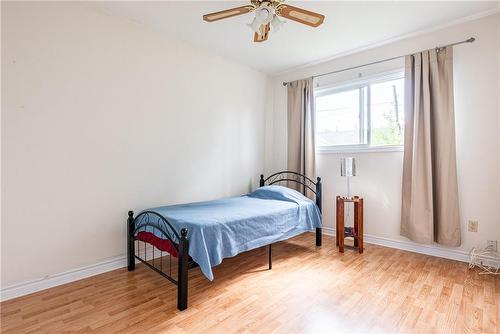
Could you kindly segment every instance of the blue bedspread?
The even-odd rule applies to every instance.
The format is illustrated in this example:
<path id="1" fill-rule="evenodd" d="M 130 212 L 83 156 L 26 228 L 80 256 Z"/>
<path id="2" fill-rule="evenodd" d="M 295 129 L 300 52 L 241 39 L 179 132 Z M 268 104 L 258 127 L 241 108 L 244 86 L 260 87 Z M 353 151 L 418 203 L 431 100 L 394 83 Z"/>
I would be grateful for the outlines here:
<path id="1" fill-rule="evenodd" d="M 304 232 L 321 226 L 321 220 L 320 213 L 315 203 L 298 192 L 288 188 L 274 185 L 262 187 L 251 193 L 238 197 L 234 197 L 211 201 L 159 207 L 147 210 L 157 212 L 167 219 L 178 232 L 183 228 L 188 229 L 189 254 L 199 265 L 203 273 L 209 280 L 213 280 L 212 267 L 221 263 L 224 258 L 235 256 L 239 253 L 293 237 Z"/>

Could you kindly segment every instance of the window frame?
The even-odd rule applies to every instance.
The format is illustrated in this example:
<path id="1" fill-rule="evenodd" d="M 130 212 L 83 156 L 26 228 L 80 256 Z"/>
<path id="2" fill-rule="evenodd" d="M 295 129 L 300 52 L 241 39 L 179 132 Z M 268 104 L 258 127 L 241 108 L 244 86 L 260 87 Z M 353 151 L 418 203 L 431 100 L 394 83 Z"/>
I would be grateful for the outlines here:
<path id="1" fill-rule="evenodd" d="M 404 79 L 404 69 L 400 68 L 399 69 L 372 75 L 338 84 L 323 85 L 314 89 L 314 96 L 315 102 L 317 97 L 334 94 L 356 89 L 360 89 L 360 100 L 359 104 L 360 112 L 360 139 L 364 140 L 363 136 L 366 134 L 367 144 L 336 145 L 322 146 L 316 146 L 316 153 L 347 153 L 370 152 L 400 152 L 404 150 L 404 145 L 371 145 L 371 115 L 370 104 L 371 98 L 370 85 L 393 80 Z M 365 130 L 365 118 L 368 126 Z"/>

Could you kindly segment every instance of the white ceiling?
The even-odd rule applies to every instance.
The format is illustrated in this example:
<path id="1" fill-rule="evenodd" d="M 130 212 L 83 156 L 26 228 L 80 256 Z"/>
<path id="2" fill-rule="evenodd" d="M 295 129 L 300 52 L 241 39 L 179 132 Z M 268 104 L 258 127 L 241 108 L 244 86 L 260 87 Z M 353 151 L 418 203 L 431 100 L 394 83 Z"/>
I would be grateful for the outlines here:
<path id="1" fill-rule="evenodd" d="M 252 31 L 245 25 L 252 20 L 252 13 L 211 23 L 204 22 L 201 18 L 203 14 L 239 6 L 249 3 L 244 1 L 131 1 L 127 2 L 115 1 L 95 3 L 103 10 L 112 15 L 124 16 L 151 26 L 166 34 L 211 51 L 238 62 L 270 74 L 276 74 L 298 66 L 344 53 L 405 35 L 445 24 L 465 17 L 499 9 L 500 2 L 464 1 L 465 2 L 447 1 L 408 2 L 402 1 L 375 2 L 371 1 L 356 2 L 338 1 L 290 1 L 293 5 L 321 13 L 326 16 L 324 24 L 316 29 L 289 20 L 279 32 L 271 32 L 269 40 L 263 43 L 254 43 Z"/>

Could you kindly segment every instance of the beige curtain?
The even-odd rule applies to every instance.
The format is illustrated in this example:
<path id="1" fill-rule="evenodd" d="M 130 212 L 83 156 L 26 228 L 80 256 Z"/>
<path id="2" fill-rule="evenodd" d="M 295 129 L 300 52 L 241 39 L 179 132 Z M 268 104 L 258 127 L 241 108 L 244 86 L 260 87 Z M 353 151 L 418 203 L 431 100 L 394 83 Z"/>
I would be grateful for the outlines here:
<path id="1" fill-rule="evenodd" d="M 454 120 L 452 46 L 438 50 L 434 49 L 411 55 L 406 57 L 405 80 L 405 133 L 402 200 L 401 236 L 402 235 L 416 242 L 428 244 L 434 242 L 449 246 L 459 246 L 461 242 L 456 164 L 455 129 Z"/>
<path id="2" fill-rule="evenodd" d="M 298 172 L 305 175 L 314 180 L 315 176 L 315 117 L 313 87 L 313 79 L 309 78 L 292 82 L 287 84 L 288 90 L 288 157 L 287 166 L 288 170 Z M 294 188 L 311 197 L 315 194 L 308 191 L 304 193 L 305 189 L 297 184 L 289 183 L 289 187 Z"/>

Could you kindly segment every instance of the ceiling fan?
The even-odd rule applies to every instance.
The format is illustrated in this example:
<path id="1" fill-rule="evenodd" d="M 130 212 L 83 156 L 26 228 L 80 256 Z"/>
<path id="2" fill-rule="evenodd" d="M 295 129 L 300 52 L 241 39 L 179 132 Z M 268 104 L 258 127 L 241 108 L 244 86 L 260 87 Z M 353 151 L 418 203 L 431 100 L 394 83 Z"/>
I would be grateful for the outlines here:
<path id="1" fill-rule="evenodd" d="M 262 42 L 268 39 L 271 28 L 277 31 L 283 26 L 284 22 L 279 19 L 279 16 L 313 27 L 317 27 L 323 23 L 324 19 L 324 15 L 293 6 L 283 3 L 285 0 L 251 0 L 249 5 L 238 7 L 203 15 L 203 20 L 209 22 L 216 21 L 244 14 L 255 11 L 255 16 L 252 22 L 248 25 L 254 32 L 254 42 Z"/>

